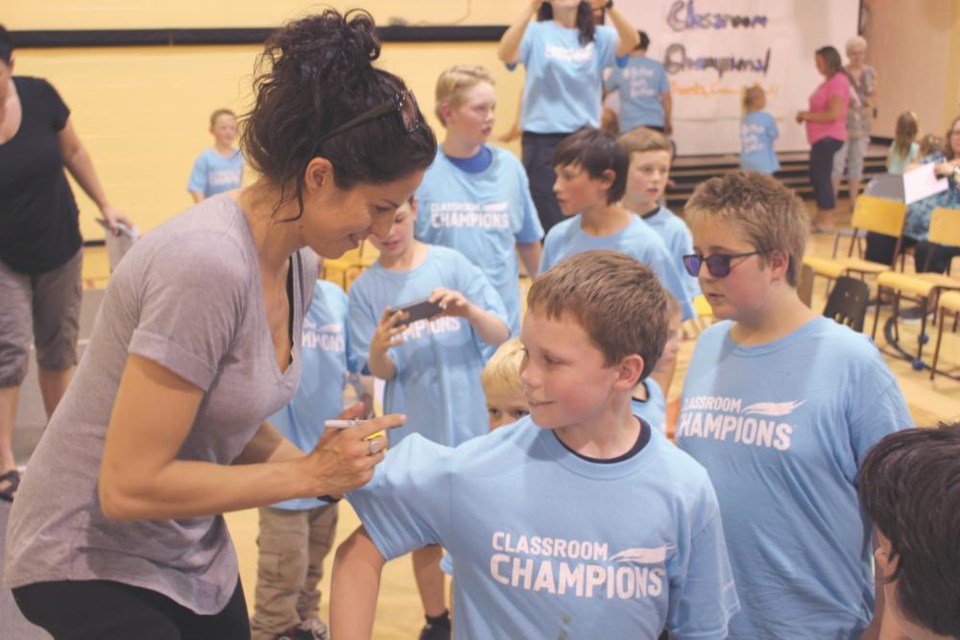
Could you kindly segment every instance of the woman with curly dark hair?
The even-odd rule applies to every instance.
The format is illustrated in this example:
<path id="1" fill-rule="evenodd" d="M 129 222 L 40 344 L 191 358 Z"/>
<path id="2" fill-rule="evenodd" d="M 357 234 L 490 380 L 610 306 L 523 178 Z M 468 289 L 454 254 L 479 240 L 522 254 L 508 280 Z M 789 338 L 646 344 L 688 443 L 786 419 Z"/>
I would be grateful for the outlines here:
<path id="1" fill-rule="evenodd" d="M 374 420 L 362 427 L 326 432 L 307 455 L 282 438 L 265 420 L 291 399 L 299 381 L 301 328 L 317 275 L 316 253 L 335 259 L 370 234 L 387 235 L 398 207 L 412 195 L 436 152 L 436 142 L 403 80 L 372 65 L 381 52 L 372 18 L 366 12 L 339 13 L 329 10 L 282 27 L 268 40 L 254 84 L 255 105 L 244 121 L 243 146 L 247 160 L 263 176 L 251 187 L 214 196 L 155 229 L 136 245 L 113 274 L 84 359 L 31 460 L 10 515 L 5 576 L 24 615 L 57 638 L 249 638 L 250 631 L 237 560 L 221 513 L 297 498 L 339 494 L 367 483 L 382 456 L 383 439 L 367 437 L 403 422 L 397 415 Z M 359 406 L 346 410 L 343 418 L 359 418 Z"/>

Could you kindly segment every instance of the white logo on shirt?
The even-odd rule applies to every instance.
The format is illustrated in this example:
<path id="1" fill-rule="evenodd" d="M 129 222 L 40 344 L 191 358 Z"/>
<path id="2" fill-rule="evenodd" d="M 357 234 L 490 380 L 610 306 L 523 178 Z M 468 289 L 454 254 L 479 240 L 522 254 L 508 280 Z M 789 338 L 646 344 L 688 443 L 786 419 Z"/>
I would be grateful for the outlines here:
<path id="1" fill-rule="evenodd" d="M 219 186 L 239 184 L 241 173 L 240 169 L 232 170 L 216 170 L 208 172 L 208 183 L 212 186 Z"/>
<path id="2" fill-rule="evenodd" d="M 526 535 L 497 531 L 492 535 L 490 565 L 491 577 L 502 585 L 518 589 L 555 595 L 572 595 L 583 598 L 596 598 L 629 600 L 661 596 L 666 579 L 665 560 L 676 545 L 665 545 L 658 547 L 635 547 L 610 555 L 608 543 Z"/>
<path id="3" fill-rule="evenodd" d="M 462 325 L 459 318 L 447 316 L 443 316 L 432 320 L 419 320 L 410 324 L 406 330 L 399 334 L 402 342 L 407 342 L 413 340 L 419 339 L 426 335 L 438 335 L 446 333 L 454 333 L 460 331 Z"/>
<path id="4" fill-rule="evenodd" d="M 430 203 L 430 223 L 433 228 L 468 228 L 509 229 L 508 201 L 485 204 L 467 202 L 450 202 Z"/>
<path id="5" fill-rule="evenodd" d="M 556 45 L 547 44 L 545 50 L 546 57 L 560 60 L 568 62 L 580 62 L 593 60 L 595 55 L 595 44 L 591 42 L 587 45 L 583 47 L 573 48 L 568 48 Z"/>
<path id="6" fill-rule="evenodd" d="M 344 327 L 342 323 L 333 323 L 320 326 L 308 318 L 304 318 L 301 344 L 304 349 L 318 349 L 329 352 L 344 353 L 346 349 Z"/>
<path id="7" fill-rule="evenodd" d="M 743 407 L 743 399 L 723 396 L 696 396 L 684 399 L 676 434 L 676 438 L 695 438 L 708 439 L 786 451 L 790 449 L 792 435 L 795 430 L 793 424 L 777 418 L 788 418 L 795 410 L 804 405 L 806 401 L 772 402 L 760 402 Z M 756 418 L 751 416 L 762 416 L 773 419 Z"/>

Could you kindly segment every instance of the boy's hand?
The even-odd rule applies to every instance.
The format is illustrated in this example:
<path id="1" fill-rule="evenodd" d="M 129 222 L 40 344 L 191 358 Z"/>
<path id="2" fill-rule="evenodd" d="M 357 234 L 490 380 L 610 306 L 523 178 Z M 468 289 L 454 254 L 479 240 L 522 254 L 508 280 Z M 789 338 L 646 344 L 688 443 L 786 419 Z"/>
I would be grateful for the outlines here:
<path id="1" fill-rule="evenodd" d="M 402 343 L 400 335 L 407 327 L 404 325 L 397 325 L 406 313 L 402 311 L 394 311 L 388 307 L 385 311 L 377 328 L 371 340 L 370 347 L 371 355 L 379 357 L 384 355 L 389 348 L 397 346 Z"/>
<path id="2" fill-rule="evenodd" d="M 430 297 L 430 301 L 438 304 L 444 311 L 439 315 L 444 316 L 469 317 L 472 313 L 474 307 L 460 292 L 448 289 L 438 288 L 433 290 Z"/>

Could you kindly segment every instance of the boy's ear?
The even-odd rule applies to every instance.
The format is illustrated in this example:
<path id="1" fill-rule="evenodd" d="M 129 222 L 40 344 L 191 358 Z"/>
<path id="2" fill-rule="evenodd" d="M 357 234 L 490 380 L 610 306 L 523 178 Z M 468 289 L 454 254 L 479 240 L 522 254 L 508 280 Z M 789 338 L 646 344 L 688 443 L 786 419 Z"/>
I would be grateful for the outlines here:
<path id="1" fill-rule="evenodd" d="M 608 169 L 603 171 L 599 179 L 603 182 L 603 184 L 607 189 L 611 188 L 614 183 L 616 179 L 616 173 L 613 169 Z"/>
<path id="2" fill-rule="evenodd" d="M 644 369 L 645 363 L 643 357 L 638 354 L 629 354 L 622 359 L 618 366 L 618 376 L 614 386 L 617 391 L 625 391 L 630 392 L 639 382 Z"/>
<path id="3" fill-rule="evenodd" d="M 774 250 L 767 255 L 766 263 L 773 273 L 775 279 L 781 280 L 785 280 L 790 262 L 790 258 L 788 254 L 781 250 Z"/>
<path id="4" fill-rule="evenodd" d="M 441 123 L 445 128 L 447 120 L 448 120 L 452 114 L 453 110 L 449 102 L 444 102 L 439 105 L 438 110 L 441 122 Z"/>

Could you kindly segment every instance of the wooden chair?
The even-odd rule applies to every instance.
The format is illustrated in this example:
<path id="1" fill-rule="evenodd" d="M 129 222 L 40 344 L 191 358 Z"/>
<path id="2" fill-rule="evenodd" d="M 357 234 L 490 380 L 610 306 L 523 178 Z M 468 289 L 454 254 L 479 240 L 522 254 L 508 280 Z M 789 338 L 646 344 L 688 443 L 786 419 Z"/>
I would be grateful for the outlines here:
<path id="1" fill-rule="evenodd" d="M 960 289 L 960 279 L 947 275 L 936 273 L 925 273 L 907 274 L 895 271 L 886 271 L 878 275 L 878 299 L 886 289 L 895 293 L 892 309 L 895 331 L 899 312 L 900 301 L 902 297 L 914 300 L 920 305 L 921 326 L 916 359 L 914 363 L 915 367 L 920 367 L 923 347 L 927 340 L 926 332 L 927 310 L 936 308 L 936 299 L 942 290 Z M 960 247 L 960 210 L 937 208 L 932 212 L 929 233 L 929 242 L 948 247 Z M 875 312 L 873 335 L 875 340 L 879 319 L 879 303 Z M 935 251 L 931 250 L 928 254 L 926 269 Z"/>
<path id="2" fill-rule="evenodd" d="M 939 297 L 939 323 L 936 343 L 930 374 L 930 380 L 933 381 L 938 371 L 938 365 L 944 327 L 948 315 L 952 313 L 954 321 L 953 331 L 956 332 L 960 315 L 960 291 L 945 291 Z"/>
<path id="3" fill-rule="evenodd" d="M 815 273 L 811 266 L 804 264 L 801 267 L 801 271 L 798 283 L 797 290 L 799 299 L 809 308 L 812 304 L 813 284 Z"/>
<path id="4" fill-rule="evenodd" d="M 834 280 L 843 275 L 858 274 L 861 280 L 867 275 L 876 275 L 890 269 L 891 265 L 866 260 L 862 256 L 862 244 L 868 231 L 897 238 L 893 264 L 900 260 L 903 270 L 902 243 L 902 234 L 907 208 L 904 203 L 868 195 L 861 195 L 857 199 L 851 223 L 852 228 L 850 232 L 838 230 L 834 237 L 833 258 L 821 258 L 813 256 L 805 256 L 802 262 L 814 270 L 815 275 Z M 849 244 L 846 257 L 838 257 L 841 239 L 849 236 Z M 859 254 L 854 256 L 855 249 Z"/>
<path id="5" fill-rule="evenodd" d="M 847 276 L 840 276 L 836 280 L 824 309 L 823 315 L 858 332 L 863 331 L 870 288 L 864 281 Z"/>

